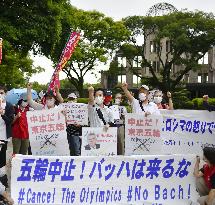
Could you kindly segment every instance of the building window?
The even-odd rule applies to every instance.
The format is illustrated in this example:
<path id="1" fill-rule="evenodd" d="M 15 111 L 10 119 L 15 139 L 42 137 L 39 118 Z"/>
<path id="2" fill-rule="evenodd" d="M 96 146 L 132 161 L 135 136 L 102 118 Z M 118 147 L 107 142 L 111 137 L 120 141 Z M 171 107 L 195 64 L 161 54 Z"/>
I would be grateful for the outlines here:
<path id="1" fill-rule="evenodd" d="M 118 57 L 118 67 L 122 67 L 120 66 L 126 67 L 126 57 Z"/>
<path id="2" fill-rule="evenodd" d="M 201 74 L 198 74 L 198 83 L 202 83 L 202 78 Z"/>
<path id="3" fill-rule="evenodd" d="M 122 83 L 126 82 L 126 75 L 118 75 L 118 83 Z"/>
<path id="4" fill-rule="evenodd" d="M 136 68 L 141 68 L 142 58 L 142 56 L 135 56 L 134 60 L 133 61 L 133 67 Z"/>
<path id="5" fill-rule="evenodd" d="M 156 51 L 156 43 L 154 41 L 150 41 L 150 53 L 155 53 Z"/>
<path id="6" fill-rule="evenodd" d="M 205 65 L 209 64 L 208 63 L 208 52 L 206 52 L 204 56 L 200 59 L 198 60 L 198 64 Z"/>
<path id="7" fill-rule="evenodd" d="M 133 87 L 137 87 L 136 88 L 140 86 L 141 82 L 141 78 L 135 75 L 133 75 Z"/>

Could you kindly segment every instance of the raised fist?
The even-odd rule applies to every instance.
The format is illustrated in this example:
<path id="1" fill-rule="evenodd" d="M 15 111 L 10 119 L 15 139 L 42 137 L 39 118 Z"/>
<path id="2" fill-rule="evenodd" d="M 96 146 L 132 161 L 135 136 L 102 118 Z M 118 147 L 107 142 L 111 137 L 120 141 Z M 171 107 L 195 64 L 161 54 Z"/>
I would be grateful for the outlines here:
<path id="1" fill-rule="evenodd" d="M 94 92 L 94 88 L 91 86 L 89 87 L 88 88 L 89 93 L 90 92 Z"/>
<path id="2" fill-rule="evenodd" d="M 123 90 L 128 88 L 128 84 L 127 83 L 123 83 L 121 87 L 122 87 Z"/>
<path id="3" fill-rule="evenodd" d="M 204 101 L 208 102 L 209 96 L 208 95 L 204 95 L 203 97 L 203 101 Z"/>

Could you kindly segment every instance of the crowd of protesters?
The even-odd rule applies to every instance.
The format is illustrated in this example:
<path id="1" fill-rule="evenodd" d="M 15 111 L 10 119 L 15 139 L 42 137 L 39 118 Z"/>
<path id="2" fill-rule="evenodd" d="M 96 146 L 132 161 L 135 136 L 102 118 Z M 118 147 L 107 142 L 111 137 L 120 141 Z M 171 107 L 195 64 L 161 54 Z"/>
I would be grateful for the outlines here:
<path id="1" fill-rule="evenodd" d="M 125 151 L 125 114 L 128 112 L 126 107 L 123 102 L 127 100 L 132 113 L 142 114 L 146 117 L 150 115 L 160 115 L 160 109 L 174 110 L 173 106 L 172 97 L 170 92 L 166 92 L 165 101 L 162 91 L 155 89 L 151 91 L 147 85 L 142 85 L 138 90 L 138 95 L 137 99 L 128 89 L 128 84 L 122 83 L 122 93 L 116 93 L 113 98 L 112 91 L 100 89 L 96 90 L 92 87 L 88 87 L 89 97 L 88 107 L 89 123 L 89 127 L 103 127 L 105 131 L 110 127 L 118 127 L 117 138 L 117 155 L 124 155 Z M 6 154 L 8 142 L 12 136 L 13 154 L 21 154 L 25 155 L 30 153 L 29 149 L 30 147 L 28 128 L 27 117 L 26 115 L 28 111 L 54 109 L 58 107 L 64 100 L 61 95 L 57 86 L 55 90 L 46 92 L 41 102 L 37 102 L 32 99 L 32 84 L 27 84 L 27 92 L 20 95 L 17 105 L 13 105 L 5 100 L 6 92 L 7 92 L 4 86 L 0 86 L 0 129 L 3 134 L 0 138 L 0 196 L 9 204 L 13 204 L 13 202 L 6 190 L 7 186 L 6 161 Z M 207 163 L 202 169 L 199 169 L 199 158 L 197 158 L 194 174 L 198 180 L 197 187 L 201 197 L 198 202 L 202 205 L 206 203 L 210 205 L 214 204 L 213 200 L 214 194 L 211 190 L 215 189 L 215 152 L 213 148 L 204 148 L 204 156 Z M 81 155 L 81 144 L 82 126 L 78 124 L 67 124 L 67 136 L 71 156 L 77 156 Z M 78 98 L 75 93 L 70 93 L 67 98 L 67 103 L 77 103 Z M 203 96 L 203 105 L 210 111 L 214 111 L 215 107 L 208 104 L 208 96 Z M 118 106 L 119 118 L 114 119 L 113 110 L 113 106 Z"/>

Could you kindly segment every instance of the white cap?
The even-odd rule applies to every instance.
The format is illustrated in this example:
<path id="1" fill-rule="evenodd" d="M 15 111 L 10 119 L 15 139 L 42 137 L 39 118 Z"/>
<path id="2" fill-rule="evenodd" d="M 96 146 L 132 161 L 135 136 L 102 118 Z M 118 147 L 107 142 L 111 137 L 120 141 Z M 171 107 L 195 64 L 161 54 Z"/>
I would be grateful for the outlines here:
<path id="1" fill-rule="evenodd" d="M 149 91 L 149 87 L 146 85 L 140 85 L 142 86 L 138 89 L 143 88 L 144 88 L 144 89 Z"/>
<path id="2" fill-rule="evenodd" d="M 77 99 L 77 97 L 75 93 L 70 93 L 68 96 L 68 98 L 72 98 Z"/>

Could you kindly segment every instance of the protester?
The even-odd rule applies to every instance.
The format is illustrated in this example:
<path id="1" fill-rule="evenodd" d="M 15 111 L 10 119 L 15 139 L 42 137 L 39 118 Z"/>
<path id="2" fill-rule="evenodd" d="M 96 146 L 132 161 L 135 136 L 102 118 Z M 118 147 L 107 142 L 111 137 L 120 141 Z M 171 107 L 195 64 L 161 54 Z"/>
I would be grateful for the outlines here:
<path id="1" fill-rule="evenodd" d="M 112 106 L 112 91 L 108 90 L 105 91 L 104 105 L 108 107 Z"/>
<path id="2" fill-rule="evenodd" d="M 127 111 L 126 107 L 121 105 L 123 98 L 122 100 L 122 95 L 121 93 L 117 93 L 115 96 L 115 101 L 114 105 L 117 105 L 119 110 L 119 121 L 116 121 L 115 124 L 116 124 L 118 128 L 117 139 L 117 154 L 120 155 L 124 155 L 125 151 L 125 129 L 124 125 L 125 121 L 125 115 L 127 112 Z"/>
<path id="3" fill-rule="evenodd" d="M 104 94 L 102 90 L 97 90 L 94 94 L 94 89 L 92 86 L 88 88 L 89 94 L 89 108 L 88 106 L 90 125 L 92 127 L 104 127 L 107 131 L 108 127 L 113 126 L 114 122 L 113 114 L 111 110 L 112 109 L 110 109 L 104 105 Z"/>
<path id="4" fill-rule="evenodd" d="M 13 121 L 12 130 L 12 136 L 13 150 L 13 154 L 21 154 L 26 155 L 28 151 L 29 143 L 29 137 L 28 128 L 27 117 L 26 115 L 29 110 L 29 106 L 27 102 L 27 93 L 23 93 L 22 95 L 21 93 L 20 99 L 18 102 L 18 106 L 16 110 L 15 111 L 15 117 Z"/>
<path id="5" fill-rule="evenodd" d="M 168 104 L 164 103 L 162 103 L 163 99 L 163 95 L 162 91 L 158 90 L 155 90 L 154 92 L 153 101 L 158 107 L 158 109 L 162 109 L 173 110 L 174 108 L 173 109 L 173 104 L 171 94 L 170 92 L 167 92 L 168 102 Z"/>
<path id="6" fill-rule="evenodd" d="M 6 190 L 7 186 L 8 188 L 7 177 L 5 175 L 5 170 L 4 170 L 0 168 L 0 205 L 2 201 L 2 205 L 3 204 L 11 205 L 14 204 L 14 203 L 8 192 Z M 0 146 L 1 148 L 1 144 Z"/>
<path id="7" fill-rule="evenodd" d="M 200 204 L 201 205 L 206 205 L 204 204 L 211 205 L 215 205 L 215 148 L 209 147 L 205 147 L 203 150 L 203 155 L 205 163 L 206 164 L 202 167 L 204 168 L 199 169 L 200 163 L 200 159 L 198 156 L 197 158 L 194 170 L 194 175 L 196 178 L 196 182 L 197 190 L 200 196 L 201 197 L 197 200 Z"/>
<path id="8" fill-rule="evenodd" d="M 67 127 L 67 136 L 69 144 L 70 154 L 72 156 L 79 156 L 81 153 L 80 148 L 81 150 L 81 139 L 80 139 L 82 127 L 80 125 L 76 124 L 68 124 Z M 76 97 L 75 93 L 72 93 L 68 95 L 68 103 L 77 103 L 77 95 Z"/>
<path id="9" fill-rule="evenodd" d="M 209 111 L 215 111 L 215 106 L 211 105 L 209 105 L 208 100 L 209 100 L 209 96 L 208 95 L 204 95 L 203 98 L 203 106 Z"/>
<path id="10" fill-rule="evenodd" d="M 137 113 L 139 114 L 144 113 L 145 117 L 146 116 L 153 114 L 160 114 L 160 112 L 156 104 L 152 102 L 149 102 L 148 98 L 149 92 L 149 87 L 145 85 L 142 85 L 139 89 L 139 100 L 135 99 L 132 95 L 128 90 L 128 86 L 127 83 L 123 83 L 122 86 L 122 88 L 126 96 L 130 102 L 131 103 L 132 111 L 133 113 Z"/>
<path id="11" fill-rule="evenodd" d="M 31 88 L 32 90 L 32 85 L 30 82 L 27 86 L 27 99 L 29 106 L 33 108 L 35 110 L 39 110 L 55 108 L 59 103 L 63 103 L 63 99 L 60 94 L 59 89 L 57 86 L 55 88 L 56 96 L 52 90 L 48 91 L 44 96 L 45 100 L 45 105 L 41 103 L 38 103 L 33 100 L 32 99 Z"/>
<path id="12" fill-rule="evenodd" d="M 9 139 L 12 135 L 12 128 L 11 128 L 14 117 L 14 109 L 12 105 L 8 102 L 5 99 L 6 92 L 6 88 L 2 86 L 0 86 L 0 116 L 1 114 L 0 121 L 0 142 L 4 144 L 1 146 L 0 155 L 0 168 L 2 168 L 5 172 L 4 174 L 6 175 L 6 159 L 7 144 L 9 140 Z"/>

